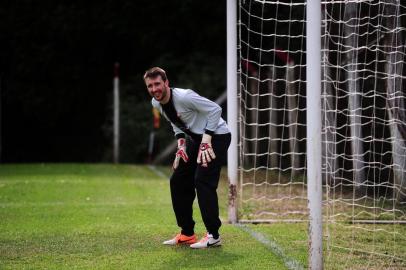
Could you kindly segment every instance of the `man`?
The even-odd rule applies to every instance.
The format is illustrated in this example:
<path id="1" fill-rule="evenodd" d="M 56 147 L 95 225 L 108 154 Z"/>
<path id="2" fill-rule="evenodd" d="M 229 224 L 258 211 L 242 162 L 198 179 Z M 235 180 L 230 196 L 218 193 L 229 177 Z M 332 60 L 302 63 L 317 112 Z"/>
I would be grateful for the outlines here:
<path id="1" fill-rule="evenodd" d="M 173 238 L 162 243 L 166 245 L 189 244 L 191 248 L 205 248 L 222 245 L 219 233 L 221 222 L 219 218 L 219 212 L 217 190 L 222 165 L 227 155 L 227 150 L 231 140 L 231 135 L 226 123 L 221 117 L 221 107 L 190 89 L 170 88 L 168 79 L 164 70 L 158 67 L 154 67 L 146 71 L 143 79 L 152 98 L 152 104 L 171 124 L 178 142 L 178 146 L 173 166 L 173 173 L 170 179 L 170 185 L 172 204 L 178 225 L 182 231 Z M 194 232 L 193 203 L 196 193 L 203 221 L 207 230 L 206 234 L 198 243 Z"/>

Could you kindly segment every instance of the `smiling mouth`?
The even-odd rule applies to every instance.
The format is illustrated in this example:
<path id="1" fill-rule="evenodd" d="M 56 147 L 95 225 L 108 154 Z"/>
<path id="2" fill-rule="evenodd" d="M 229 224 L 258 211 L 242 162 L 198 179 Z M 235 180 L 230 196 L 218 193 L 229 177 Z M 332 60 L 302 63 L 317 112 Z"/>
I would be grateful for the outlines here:
<path id="1" fill-rule="evenodd" d="M 160 100 L 158 99 L 162 98 L 162 93 L 156 93 L 153 95 L 155 99 Z"/>

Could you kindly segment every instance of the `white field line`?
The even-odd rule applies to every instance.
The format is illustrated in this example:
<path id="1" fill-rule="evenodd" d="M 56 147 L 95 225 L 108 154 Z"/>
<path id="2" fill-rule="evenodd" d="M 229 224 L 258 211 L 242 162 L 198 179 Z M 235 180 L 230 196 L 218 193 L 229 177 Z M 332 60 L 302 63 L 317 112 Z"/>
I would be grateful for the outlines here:
<path id="1" fill-rule="evenodd" d="M 148 168 L 152 171 L 158 176 L 165 179 L 168 179 L 168 176 L 163 173 L 162 171 L 158 170 L 155 166 L 151 165 L 148 165 Z"/>
<path id="2" fill-rule="evenodd" d="M 303 270 L 304 268 L 299 262 L 287 256 L 283 251 L 283 250 L 277 243 L 266 237 L 262 234 L 254 231 L 252 230 L 247 226 L 243 224 L 236 224 L 235 226 L 239 228 L 243 231 L 246 232 L 259 242 L 263 244 L 268 248 L 276 255 L 282 259 L 285 265 L 288 269 L 295 270 Z"/>

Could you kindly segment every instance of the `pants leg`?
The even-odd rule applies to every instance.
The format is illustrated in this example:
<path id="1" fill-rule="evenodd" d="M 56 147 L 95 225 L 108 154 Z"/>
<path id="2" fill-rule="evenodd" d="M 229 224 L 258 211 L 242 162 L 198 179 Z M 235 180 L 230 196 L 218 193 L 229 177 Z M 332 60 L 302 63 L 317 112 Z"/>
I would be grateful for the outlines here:
<path id="1" fill-rule="evenodd" d="M 188 163 L 184 163 L 183 160 L 180 160 L 179 166 L 173 173 L 170 179 L 170 185 L 172 204 L 178 226 L 182 229 L 182 233 L 189 235 L 193 234 L 195 223 L 193 219 L 193 203 L 196 196 L 195 189 L 194 176 L 196 167 L 197 151 L 192 142 L 188 138 L 186 146 L 186 149 L 189 159 Z"/>
<path id="2" fill-rule="evenodd" d="M 227 156 L 227 152 L 231 139 L 231 134 L 226 134 L 222 135 L 214 135 L 212 138 L 212 146 L 217 158 L 208 163 L 208 167 L 197 166 L 195 174 L 195 183 L 199 206 L 202 216 L 202 218 L 208 232 L 216 236 L 221 225 L 221 222 L 219 218 L 219 211 L 217 191 L 220 175 L 221 168 Z"/>

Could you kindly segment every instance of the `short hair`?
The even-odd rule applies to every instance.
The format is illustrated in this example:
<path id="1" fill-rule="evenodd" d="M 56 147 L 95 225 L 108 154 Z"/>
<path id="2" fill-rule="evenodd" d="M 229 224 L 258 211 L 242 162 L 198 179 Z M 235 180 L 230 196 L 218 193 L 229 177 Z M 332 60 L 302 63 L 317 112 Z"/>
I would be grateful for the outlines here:
<path id="1" fill-rule="evenodd" d="M 159 67 L 153 67 L 149 69 L 145 72 L 145 73 L 143 77 L 144 78 L 144 82 L 147 78 L 156 78 L 157 76 L 161 76 L 162 80 L 165 81 L 167 80 L 166 71 Z"/>

